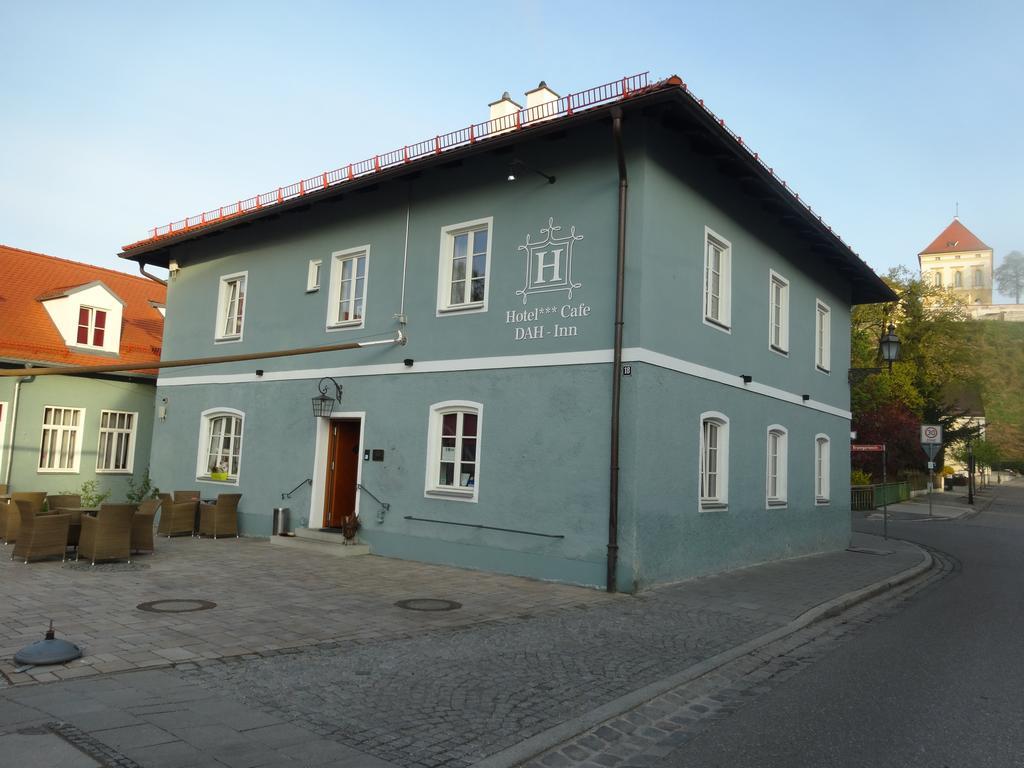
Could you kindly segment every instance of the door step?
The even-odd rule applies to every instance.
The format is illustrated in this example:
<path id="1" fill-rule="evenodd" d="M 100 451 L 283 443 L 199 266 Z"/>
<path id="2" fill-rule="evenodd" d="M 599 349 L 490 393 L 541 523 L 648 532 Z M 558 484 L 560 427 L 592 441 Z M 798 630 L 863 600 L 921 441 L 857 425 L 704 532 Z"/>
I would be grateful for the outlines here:
<path id="1" fill-rule="evenodd" d="M 345 539 L 340 532 L 324 531 L 315 529 L 297 528 L 294 536 L 286 537 L 274 535 L 270 536 L 270 542 L 275 545 L 286 547 L 297 551 L 312 552 L 318 552 L 338 557 L 346 557 L 370 554 L 369 545 L 361 543 L 356 539 L 350 541 Z"/>

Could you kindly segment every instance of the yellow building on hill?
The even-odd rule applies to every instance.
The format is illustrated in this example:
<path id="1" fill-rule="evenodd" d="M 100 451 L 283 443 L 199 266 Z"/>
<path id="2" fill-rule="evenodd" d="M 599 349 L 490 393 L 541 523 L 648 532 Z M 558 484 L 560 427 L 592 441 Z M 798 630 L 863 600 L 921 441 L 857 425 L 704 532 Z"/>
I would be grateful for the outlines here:
<path id="1" fill-rule="evenodd" d="M 993 250 L 963 225 L 957 216 L 918 256 L 922 279 L 937 287 L 949 288 L 962 297 L 968 306 L 992 305 L 993 291 Z"/>

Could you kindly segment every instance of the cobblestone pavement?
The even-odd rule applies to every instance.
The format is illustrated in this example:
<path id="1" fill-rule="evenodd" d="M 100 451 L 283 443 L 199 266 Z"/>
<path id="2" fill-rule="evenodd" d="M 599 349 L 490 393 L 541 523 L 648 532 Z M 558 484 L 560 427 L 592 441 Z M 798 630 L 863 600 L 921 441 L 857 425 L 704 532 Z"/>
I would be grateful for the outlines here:
<path id="1" fill-rule="evenodd" d="M 581 605 L 601 604 L 629 599 L 594 590 L 494 574 L 367 556 L 341 558 L 293 550 L 256 539 L 157 538 L 157 554 L 137 557 L 133 563 L 98 564 L 46 561 L 25 565 L 0 556 L 0 577 L 7 598 L 0 602 L 0 688 L 6 683 L 46 682 L 105 673 L 166 666 L 183 661 L 239 656 L 342 640 L 377 641 L 406 637 L 437 628 L 458 628 L 528 614 L 536 615 Z M 69 664 L 18 671 L 11 659 L 17 650 L 40 639 L 52 618 L 58 635 L 83 647 L 84 658 Z M 423 597 L 446 598 L 463 603 L 459 611 L 430 613 L 402 610 L 393 605 L 397 600 Z M 217 604 L 215 609 L 176 613 L 140 612 L 138 604 L 160 600 L 205 600 Z"/>
<path id="2" fill-rule="evenodd" d="M 522 764 L 524 768 L 611 768 L 615 766 L 668 766 L 677 764 L 667 760 L 674 750 L 742 707 L 753 698 L 766 693 L 854 636 L 866 626 L 889 618 L 910 598 L 928 589 L 959 569 L 959 562 L 948 556 L 937 555 L 937 566 L 926 580 L 914 582 L 879 599 L 859 605 L 838 617 L 811 625 L 654 698 L 624 714 L 610 719 Z"/>
<path id="3" fill-rule="evenodd" d="M 553 726 L 785 624 L 812 607 L 917 564 L 921 553 L 910 546 L 888 541 L 885 555 L 847 552 L 775 563 L 650 591 L 638 597 L 535 617 L 522 616 L 502 623 L 383 643 L 339 643 L 266 658 L 239 658 L 178 667 L 179 675 L 307 727 L 321 735 L 399 765 L 463 766 L 518 743 Z M 881 540 L 865 539 L 862 543 L 881 545 Z"/>

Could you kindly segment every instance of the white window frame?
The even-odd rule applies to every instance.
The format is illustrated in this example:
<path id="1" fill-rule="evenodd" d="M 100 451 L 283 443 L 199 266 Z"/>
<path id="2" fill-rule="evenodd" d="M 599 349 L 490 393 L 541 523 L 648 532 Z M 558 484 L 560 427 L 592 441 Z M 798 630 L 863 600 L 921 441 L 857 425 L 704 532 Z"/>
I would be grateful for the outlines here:
<path id="1" fill-rule="evenodd" d="M 241 342 L 243 337 L 245 312 L 248 306 L 248 271 L 243 271 L 220 276 L 218 284 L 218 298 L 215 333 L 215 343 L 222 343 Z M 239 294 L 242 304 L 242 311 L 239 319 L 237 332 L 225 333 L 228 319 L 227 314 L 229 307 L 230 284 L 241 281 Z"/>
<path id="2" fill-rule="evenodd" d="M 729 450 L 729 418 L 724 414 L 713 410 L 701 414 L 699 423 L 698 500 L 699 508 L 703 511 L 724 510 L 728 508 Z M 705 436 L 706 430 L 705 425 L 710 423 L 717 427 L 716 465 L 716 492 L 713 496 L 705 494 L 705 468 L 708 460 Z"/>
<path id="3" fill-rule="evenodd" d="M 973 271 L 973 288 L 984 288 L 984 274 L 982 268 L 975 268 Z"/>
<path id="4" fill-rule="evenodd" d="M 37 473 L 46 474 L 78 474 L 80 470 L 80 459 L 82 447 L 82 439 L 87 409 L 73 406 L 45 405 L 43 414 L 41 428 L 40 446 L 36 461 Z M 44 444 L 52 445 L 52 441 L 46 444 L 46 434 L 48 430 L 60 433 L 69 432 L 74 436 L 72 463 L 71 467 L 41 467 Z M 78 425 L 49 425 L 45 423 L 47 409 L 78 411 Z"/>
<path id="5" fill-rule="evenodd" d="M 242 452 L 244 445 L 245 413 L 236 409 L 224 407 L 205 409 L 200 415 L 199 440 L 197 450 L 196 481 L 209 482 L 218 485 L 238 485 L 240 477 L 242 460 Z M 238 463 L 237 472 L 233 474 L 229 471 L 227 480 L 213 480 L 208 465 L 210 453 L 210 431 L 213 420 L 220 417 L 238 418 L 241 422 L 238 439 Z"/>
<path id="6" fill-rule="evenodd" d="M 941 270 L 935 270 L 933 274 L 933 287 L 943 287 L 943 276 Z"/>
<path id="7" fill-rule="evenodd" d="M 766 480 L 765 491 L 766 508 L 775 509 L 787 506 L 788 498 L 788 431 L 783 425 L 773 424 L 767 428 L 766 443 Z M 775 442 L 775 490 L 772 494 L 772 486 L 773 438 Z"/>
<path id="8" fill-rule="evenodd" d="M 424 496 L 430 498 L 452 500 L 477 503 L 479 493 L 482 462 L 482 442 L 483 404 L 474 401 L 452 400 L 436 403 L 430 406 L 428 429 L 428 441 Z M 438 482 L 439 467 L 441 460 L 441 432 L 443 416 L 451 413 L 474 414 L 477 418 L 477 423 L 474 485 L 470 488 L 442 486 Z M 456 456 L 460 456 L 463 436 L 460 432 L 456 437 Z M 462 461 L 456 457 L 457 465 Z"/>
<path id="9" fill-rule="evenodd" d="M 955 270 L 953 278 L 953 288 L 963 288 L 963 274 L 962 270 Z"/>
<path id="10" fill-rule="evenodd" d="M 309 293 L 319 291 L 321 286 L 322 270 L 322 259 L 315 259 L 308 262 L 306 292 Z"/>
<path id="11" fill-rule="evenodd" d="M 75 338 L 75 342 L 74 346 L 95 349 L 102 349 L 106 347 L 107 335 L 110 331 L 109 325 L 111 313 L 109 309 L 82 304 L 78 306 L 79 316 L 82 309 L 88 311 L 88 322 L 86 326 L 87 332 L 87 339 L 84 343 L 78 340 L 78 331 L 82 327 L 80 321 L 76 319 L 74 340 Z M 96 324 L 96 313 L 101 311 L 104 315 L 104 325 L 103 329 L 104 337 L 104 344 L 95 344 Z"/>
<path id="12" fill-rule="evenodd" d="M 369 274 L 370 244 L 333 252 L 331 259 L 326 326 L 328 331 L 347 329 L 360 329 L 365 327 Z M 364 258 L 364 271 L 362 291 L 362 315 L 357 319 L 340 321 L 336 319 L 341 298 L 343 263 L 351 261 L 355 270 L 359 258 Z M 354 293 L 357 282 L 354 271 L 348 298 L 354 302 L 357 298 Z"/>
<path id="13" fill-rule="evenodd" d="M 703 278 L 701 286 L 703 323 L 726 333 L 731 332 L 731 277 L 732 269 L 731 262 L 732 249 L 731 242 L 705 225 L 702 256 L 703 264 Z M 718 316 L 712 315 L 710 304 L 710 249 L 714 244 L 721 252 L 719 273 Z"/>
<path id="14" fill-rule="evenodd" d="M 441 229 L 438 266 L 437 317 L 454 314 L 487 312 L 489 291 L 492 280 L 492 266 L 491 257 L 494 235 L 493 216 L 491 216 L 446 226 Z M 458 304 L 451 304 L 450 297 L 452 265 L 454 258 L 454 243 L 456 236 L 470 231 L 487 230 L 487 245 L 485 253 L 484 293 L 482 301 L 468 301 Z M 471 275 L 471 253 L 467 265 Z"/>
<path id="15" fill-rule="evenodd" d="M 815 505 L 826 505 L 830 503 L 830 477 L 831 455 L 831 440 L 827 435 L 820 433 L 815 436 L 814 447 L 814 483 Z"/>
<path id="16" fill-rule="evenodd" d="M 138 426 L 138 412 L 132 412 L 109 410 L 101 410 L 97 441 L 96 472 L 100 474 L 133 474 L 136 437 Z M 103 454 L 104 435 L 109 435 L 109 439 L 116 440 L 118 435 L 126 435 L 127 447 L 126 466 L 122 468 L 101 468 L 101 461 Z M 117 427 L 103 426 L 104 415 L 115 417 L 123 415 L 131 418 L 131 426 L 126 429 Z"/>
<path id="17" fill-rule="evenodd" d="M 816 370 L 822 373 L 829 374 L 831 369 L 831 311 L 830 306 L 821 300 L 817 298 L 815 309 L 815 344 L 814 357 Z"/>
<path id="18" fill-rule="evenodd" d="M 5 401 L 0 401 L 0 469 L 3 469 L 4 465 L 4 453 L 7 442 L 6 421 L 7 417 L 8 403 Z"/>
<path id="19" fill-rule="evenodd" d="M 768 326 L 769 336 L 768 340 L 770 349 L 775 352 L 784 356 L 788 356 L 789 350 L 789 319 L 790 309 L 789 290 L 790 284 L 788 280 L 774 270 L 770 270 L 769 291 L 769 322 Z M 775 299 L 778 288 L 779 303 L 777 306 Z M 776 338 L 776 329 L 778 329 L 778 338 Z"/>

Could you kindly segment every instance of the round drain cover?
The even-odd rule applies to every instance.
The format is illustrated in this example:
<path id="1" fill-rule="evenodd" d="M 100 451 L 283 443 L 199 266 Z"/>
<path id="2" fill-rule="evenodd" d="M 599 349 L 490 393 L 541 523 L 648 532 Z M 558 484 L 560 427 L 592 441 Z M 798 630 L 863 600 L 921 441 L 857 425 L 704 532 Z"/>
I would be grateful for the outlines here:
<path id="1" fill-rule="evenodd" d="M 410 610 L 431 612 L 456 610 L 462 607 L 460 603 L 450 600 L 430 598 L 416 598 L 397 601 L 395 605 L 401 608 Z"/>
<path id="2" fill-rule="evenodd" d="M 179 613 L 199 611 L 211 609 L 216 607 L 215 603 L 206 600 L 186 599 L 166 599 L 164 600 L 152 601 L 139 604 L 137 608 L 143 611 L 159 613 Z"/>
<path id="3" fill-rule="evenodd" d="M 78 646 L 62 639 L 48 638 L 31 644 L 17 652 L 14 657 L 15 663 L 19 665 L 33 665 L 37 666 L 67 663 L 82 656 L 82 652 Z"/>

